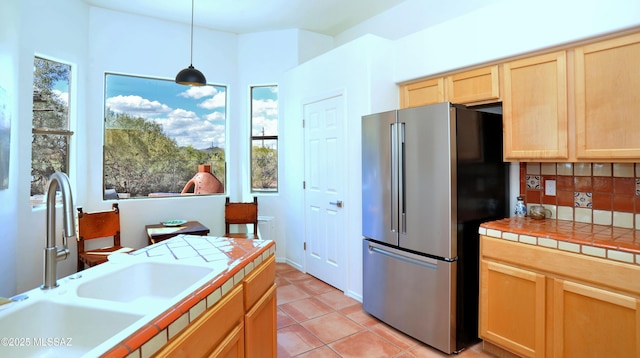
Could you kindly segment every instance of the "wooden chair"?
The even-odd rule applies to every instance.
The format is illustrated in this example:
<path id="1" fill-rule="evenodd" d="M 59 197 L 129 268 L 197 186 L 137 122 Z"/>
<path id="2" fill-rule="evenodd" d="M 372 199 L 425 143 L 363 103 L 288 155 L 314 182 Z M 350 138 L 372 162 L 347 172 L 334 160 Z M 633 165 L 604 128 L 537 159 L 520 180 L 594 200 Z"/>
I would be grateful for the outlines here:
<path id="1" fill-rule="evenodd" d="M 81 208 L 77 208 L 78 212 L 78 225 L 77 248 L 78 253 L 77 266 L 77 271 L 81 271 L 85 268 L 85 264 L 90 267 L 106 262 L 108 254 L 122 248 L 120 241 L 120 220 L 118 204 L 114 203 L 109 211 L 86 213 Z M 89 251 L 85 251 L 85 241 L 102 238 L 113 238 L 113 245 Z"/>
<path id="2" fill-rule="evenodd" d="M 230 202 L 229 196 L 226 198 L 225 209 L 225 235 L 226 237 L 258 239 L 258 206 L 257 197 L 254 196 L 253 202 Z M 229 227 L 233 224 L 253 224 L 253 234 L 241 232 L 231 232 Z"/>

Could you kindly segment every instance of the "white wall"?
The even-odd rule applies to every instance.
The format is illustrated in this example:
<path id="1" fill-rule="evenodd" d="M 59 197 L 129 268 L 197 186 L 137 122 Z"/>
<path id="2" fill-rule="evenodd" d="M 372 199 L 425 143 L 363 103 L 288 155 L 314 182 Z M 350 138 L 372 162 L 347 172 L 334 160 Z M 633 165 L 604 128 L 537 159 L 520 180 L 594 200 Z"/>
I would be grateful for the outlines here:
<path id="1" fill-rule="evenodd" d="M 238 74 L 238 90 L 236 94 L 239 98 L 240 107 L 235 110 L 241 114 L 235 118 L 237 123 L 230 128 L 230 138 L 245 138 L 250 132 L 250 86 L 277 84 L 281 92 L 280 79 L 283 73 L 297 66 L 300 62 L 319 51 L 325 51 L 332 42 L 330 37 L 299 30 L 286 30 L 240 35 L 238 41 L 238 68 L 241 69 Z M 276 240 L 276 259 L 280 262 L 285 262 L 287 254 L 286 250 L 287 246 L 284 231 L 286 221 L 280 213 L 284 212 L 287 203 L 282 199 L 282 193 L 287 191 L 286 185 L 279 182 L 279 193 L 263 194 L 257 194 L 259 203 L 259 215 L 273 217 L 273 229 L 270 233 L 274 236 L 267 238 Z M 237 150 L 234 157 L 230 158 L 230 162 L 236 164 L 229 168 L 234 171 L 234 177 L 240 179 L 235 192 L 230 193 L 232 199 L 247 201 L 251 201 L 251 197 L 256 194 L 250 192 L 250 142 L 235 141 L 242 144 Z M 279 134 L 283 133 L 286 122 L 283 116 L 279 122 Z M 279 146 L 280 161 L 284 152 L 283 147 Z M 280 165 L 280 173 L 284 172 L 284 168 Z M 309 46 L 316 42 L 318 46 Z M 301 42 L 307 46 L 302 47 Z M 279 92 L 280 97 L 284 96 Z"/>
<path id="2" fill-rule="evenodd" d="M 394 80 L 400 82 L 522 54 L 640 25 L 640 2 L 633 0 L 545 0 L 530 2 L 500 0 L 474 11 L 407 36 L 394 42 Z M 408 13 L 405 21 L 420 21 L 414 16 Z"/>
<path id="3" fill-rule="evenodd" d="M 0 87 L 6 92 L 8 103 L 6 103 L 11 120 L 10 159 L 9 180 L 8 189 L 0 190 L 0 225 L 3 229 L 0 238 L 0 283 L 0 296 L 6 297 L 15 294 L 16 280 L 15 270 L 18 230 L 19 226 L 18 221 L 17 195 L 19 154 L 17 148 L 18 122 L 19 118 L 17 109 L 18 101 L 18 77 L 16 73 L 18 65 L 18 53 L 19 43 L 18 39 L 19 27 L 18 21 L 20 10 L 19 12 L 18 0 L 4 1 L 0 3 L 0 54 Z M 7 144 L 0 143 L 1 147 Z"/>
<path id="4" fill-rule="evenodd" d="M 50 1 L 38 0 L 20 0 L 18 16 L 19 29 L 13 36 L 18 36 L 20 44 L 17 54 L 18 62 L 13 68 L 18 84 L 15 94 L 18 100 L 17 117 L 13 124 L 17 130 L 17 135 L 13 136 L 11 150 L 17 150 L 20 159 L 15 168 L 18 179 L 13 187 L 18 190 L 13 202 L 17 209 L 17 228 L 16 235 L 10 238 L 16 240 L 15 261 L 15 269 L 6 273 L 16 277 L 16 287 L 3 287 L 6 292 L 21 292 L 42 284 L 43 270 L 43 253 L 45 245 L 45 211 L 40 208 L 32 210 L 28 199 L 30 195 L 32 92 L 34 55 L 40 55 L 72 65 L 72 87 L 70 91 L 70 102 L 76 103 L 75 110 L 70 112 L 70 125 L 81 132 L 86 115 L 86 92 L 87 50 L 88 6 L 82 2 L 57 0 Z M 76 264 L 69 259 L 59 265 L 59 272 L 64 275 L 71 273 L 71 267 Z M 71 181 L 76 193 L 85 186 L 81 176 L 74 176 Z M 77 172 L 78 168 L 73 160 L 78 153 L 79 145 L 69 147 L 72 159 L 70 169 Z M 58 210 L 57 220 L 61 222 L 61 211 Z M 61 230 L 56 230 L 56 234 L 60 236 Z"/>
<path id="5" fill-rule="evenodd" d="M 304 271 L 305 265 L 303 245 L 305 238 L 305 208 L 304 204 L 305 196 L 301 186 L 304 179 L 304 131 L 302 127 L 303 109 L 304 104 L 341 94 L 346 100 L 345 115 L 346 161 L 348 182 L 345 186 L 345 220 L 347 228 L 344 240 L 347 259 L 347 281 L 346 293 L 357 298 L 361 296 L 361 183 L 361 115 L 395 108 L 397 104 L 398 90 L 390 77 L 391 73 L 383 68 L 389 68 L 390 42 L 373 36 L 365 36 L 305 63 L 286 73 L 282 80 L 280 110 L 286 125 L 283 132 L 281 163 L 281 178 L 283 187 L 282 198 L 286 204 L 285 219 L 287 223 L 285 231 L 288 263 Z"/>
<path id="6" fill-rule="evenodd" d="M 450 0 L 446 1 L 436 0 L 405 0 L 391 9 L 345 31 L 334 38 L 336 45 L 342 45 L 368 33 L 391 40 L 396 40 L 411 34 L 455 18 L 500 0 Z"/>

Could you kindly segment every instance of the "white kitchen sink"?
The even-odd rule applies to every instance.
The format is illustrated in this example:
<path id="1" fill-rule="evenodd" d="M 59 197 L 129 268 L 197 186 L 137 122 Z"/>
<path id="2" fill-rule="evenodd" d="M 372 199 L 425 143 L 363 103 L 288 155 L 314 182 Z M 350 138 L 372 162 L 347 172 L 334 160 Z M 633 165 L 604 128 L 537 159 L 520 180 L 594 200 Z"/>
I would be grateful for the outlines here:
<path id="1" fill-rule="evenodd" d="M 25 301 L 10 304 L 23 306 L 5 314 L 0 315 L 0 337 L 3 341 L 0 347 L 0 354 L 3 358 L 16 357 L 74 357 L 81 356 L 110 339 L 117 333 L 130 326 L 141 318 L 143 314 L 137 314 L 72 304 L 68 304 L 47 300 L 37 300 L 32 302 Z"/>
<path id="2" fill-rule="evenodd" d="M 78 285 L 77 296 L 81 298 L 87 298 L 135 304 L 151 305 L 157 303 L 163 303 L 171 299 L 200 281 L 207 282 L 202 279 L 213 272 L 212 268 L 200 266 L 179 264 L 155 262 L 140 262 L 91 279 Z"/>

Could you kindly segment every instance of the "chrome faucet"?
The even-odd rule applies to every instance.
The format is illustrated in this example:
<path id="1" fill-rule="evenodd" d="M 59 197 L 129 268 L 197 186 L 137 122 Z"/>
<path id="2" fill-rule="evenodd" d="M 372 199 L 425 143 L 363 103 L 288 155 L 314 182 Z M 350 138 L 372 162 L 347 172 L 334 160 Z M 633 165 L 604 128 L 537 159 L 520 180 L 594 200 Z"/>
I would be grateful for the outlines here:
<path id="1" fill-rule="evenodd" d="M 47 219 L 46 246 L 44 250 L 44 279 L 41 289 L 46 290 L 58 287 L 57 280 L 57 261 L 64 260 L 67 258 L 70 252 L 67 245 L 67 239 L 72 239 L 76 236 L 75 219 L 73 208 L 73 201 L 71 189 L 67 175 L 61 172 L 56 172 L 50 176 L 47 192 L 47 207 L 46 211 Z M 64 227 L 63 240 L 63 248 L 57 248 L 56 243 L 55 228 L 56 224 L 55 215 L 56 192 L 58 188 L 61 190 L 63 202 Z"/>

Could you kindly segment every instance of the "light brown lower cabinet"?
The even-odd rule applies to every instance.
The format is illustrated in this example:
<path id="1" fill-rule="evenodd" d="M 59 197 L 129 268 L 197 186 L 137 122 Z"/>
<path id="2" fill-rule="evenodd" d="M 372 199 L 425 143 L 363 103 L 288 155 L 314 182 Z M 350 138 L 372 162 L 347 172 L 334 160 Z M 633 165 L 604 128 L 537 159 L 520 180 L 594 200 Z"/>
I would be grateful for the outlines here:
<path id="1" fill-rule="evenodd" d="M 274 328 L 277 324 L 276 297 L 276 286 L 272 285 L 270 289 L 265 294 L 253 307 L 245 316 L 245 337 L 246 357 L 258 357 L 271 358 L 277 356 L 276 336 L 277 332 Z"/>
<path id="2" fill-rule="evenodd" d="M 619 294 L 569 281 L 558 279 L 554 281 L 554 303 L 553 307 L 554 327 L 553 353 L 555 357 L 638 357 L 640 353 L 640 301 L 636 298 Z"/>
<path id="3" fill-rule="evenodd" d="M 168 343 L 162 350 L 157 353 L 156 357 L 209 357 L 216 353 L 226 352 L 226 357 L 231 357 L 225 349 L 233 341 L 230 337 L 235 336 L 238 329 L 244 339 L 244 324 L 243 293 L 242 286 L 238 285 L 226 295 L 213 307 L 205 312 Z M 244 356 L 244 346 L 240 352 L 239 358 Z"/>
<path id="4" fill-rule="evenodd" d="M 213 357 L 228 358 L 236 358 L 245 356 L 245 352 L 244 348 L 245 344 L 244 337 L 244 325 L 241 323 L 232 330 L 224 340 L 208 357 L 215 358 Z"/>
<path id="5" fill-rule="evenodd" d="M 275 272 L 275 257 L 271 256 L 245 277 L 242 283 L 238 284 L 217 303 L 209 309 L 168 342 L 166 346 L 156 353 L 155 357 L 222 357 L 226 358 L 255 357 L 275 357 L 277 353 L 276 336 L 277 322 Z"/>
<path id="6" fill-rule="evenodd" d="M 485 339 L 518 355 L 528 357 L 544 357 L 545 305 L 545 276 L 534 272 L 498 263 L 483 260 L 481 264 L 481 277 L 480 336 Z"/>
<path id="7" fill-rule="evenodd" d="M 246 357 L 255 358 L 269 358 L 277 356 L 276 331 L 277 324 L 275 270 L 275 257 L 273 255 L 248 275 L 243 282 L 245 293 L 245 349 Z"/>
<path id="8" fill-rule="evenodd" d="M 481 236 L 480 311 L 479 335 L 485 341 L 506 351 L 522 357 L 640 357 L 640 269 L 638 265 L 624 263 L 499 239 Z"/>

